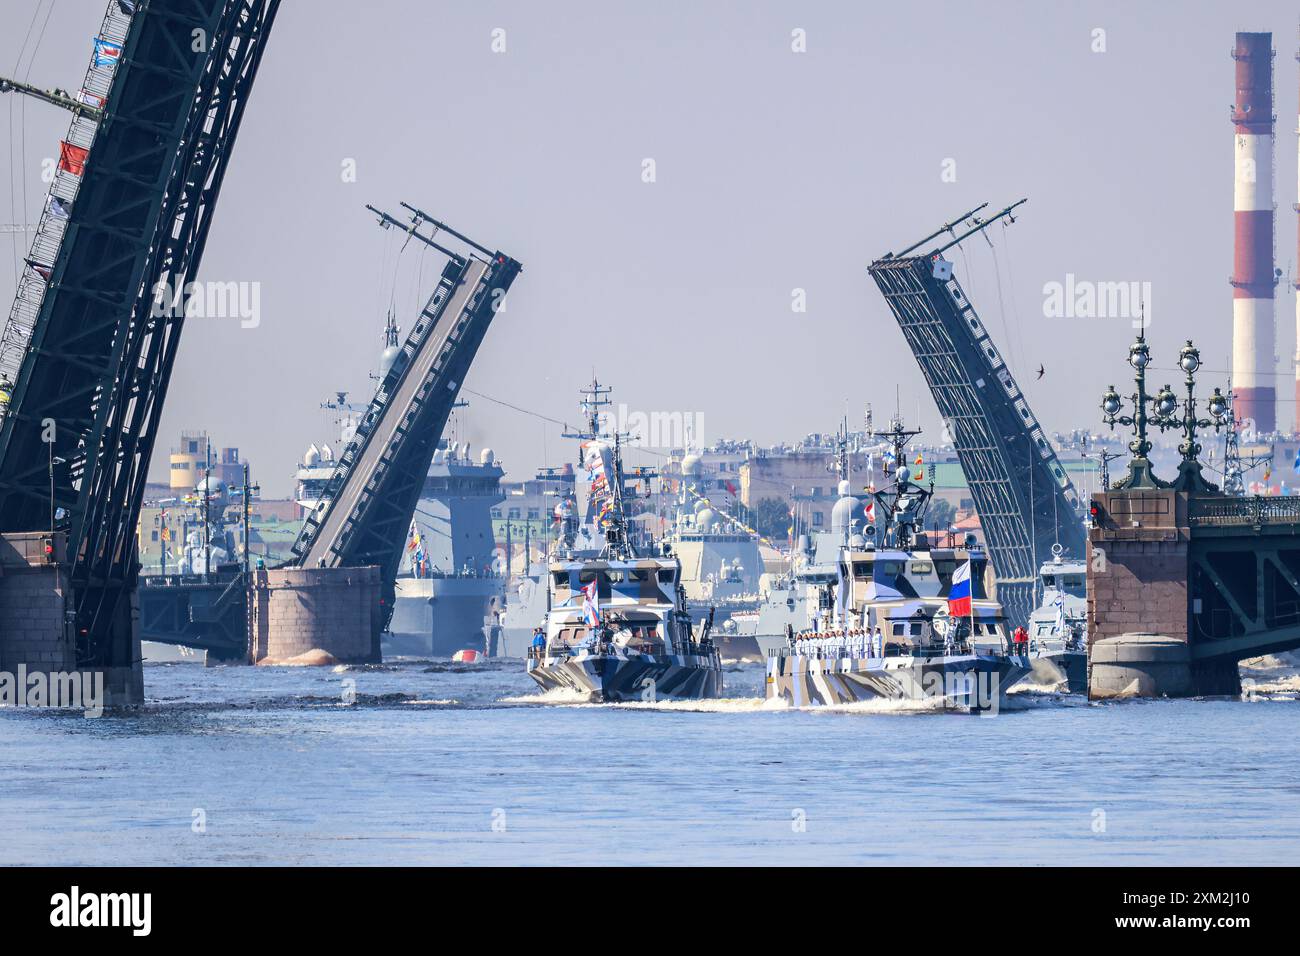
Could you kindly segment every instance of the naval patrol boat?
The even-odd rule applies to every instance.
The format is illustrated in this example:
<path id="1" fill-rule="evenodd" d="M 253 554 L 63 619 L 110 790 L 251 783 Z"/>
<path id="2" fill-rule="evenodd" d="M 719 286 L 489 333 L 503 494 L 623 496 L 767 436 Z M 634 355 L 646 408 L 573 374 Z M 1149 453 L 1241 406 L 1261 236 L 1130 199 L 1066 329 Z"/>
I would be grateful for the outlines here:
<path id="1" fill-rule="evenodd" d="M 632 521 L 621 451 L 622 435 L 603 436 L 596 427 L 599 408 L 607 403 L 608 388 L 595 382 L 585 390 L 591 427 L 582 437 L 583 460 L 605 544 L 595 556 L 559 551 L 548 564 L 546 618 L 529 648 L 527 672 L 543 690 L 564 689 L 577 692 L 592 702 L 653 701 L 659 699 L 701 699 L 721 696 L 723 683 L 720 655 L 710 636 L 712 621 L 707 619 L 696 635 L 681 583 L 681 565 L 669 544 L 657 545 Z M 649 480 L 647 472 L 637 471 L 635 480 Z"/>
<path id="2" fill-rule="evenodd" d="M 972 537 L 942 546 L 920 529 L 934 488 L 925 489 L 902 461 L 906 444 L 921 432 L 907 430 L 896 419 L 889 432 L 879 433 L 894 446 L 894 461 L 899 463 L 890 488 L 870 492 L 860 533 L 852 516 L 863 503 L 849 493 L 849 481 L 842 480 L 832 523 L 846 535 L 835 563 L 835 582 L 824 587 L 811 627 L 797 632 L 791 626 L 784 644 L 768 652 L 765 696 L 799 706 L 836 705 L 876 699 L 938 701 L 944 708 L 995 713 L 1009 688 L 1031 671 L 1028 656 L 1013 654 L 1001 605 L 987 594 L 984 584 L 988 558 Z"/>
<path id="3" fill-rule="evenodd" d="M 1044 596 L 1029 619 L 1029 652 L 1034 679 L 1040 683 L 1062 685 L 1071 693 L 1083 693 L 1087 691 L 1086 587 L 1087 569 L 1084 561 L 1064 557 L 1062 547 L 1058 544 L 1053 546 L 1053 559 L 1042 565 L 1039 573 Z"/>
<path id="4" fill-rule="evenodd" d="M 556 501 L 551 516 L 552 522 L 539 560 L 531 560 L 507 588 L 504 607 L 498 617 L 497 625 L 489 628 L 488 656 L 524 659 L 528 656 L 531 642 L 539 623 L 544 620 L 549 609 L 547 580 L 549 562 L 555 555 L 562 554 L 585 558 L 598 556 L 606 544 L 605 539 L 591 512 L 591 495 L 587 491 L 588 507 L 585 512 L 579 506 L 576 473 L 568 464 L 562 469 L 547 468 L 538 472 L 536 479 Z"/>

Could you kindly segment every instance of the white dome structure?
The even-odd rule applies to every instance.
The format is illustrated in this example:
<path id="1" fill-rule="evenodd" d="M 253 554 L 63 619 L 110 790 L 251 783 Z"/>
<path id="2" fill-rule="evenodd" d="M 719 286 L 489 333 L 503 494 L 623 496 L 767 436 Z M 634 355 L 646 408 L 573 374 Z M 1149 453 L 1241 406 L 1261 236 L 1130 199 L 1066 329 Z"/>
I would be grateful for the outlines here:
<path id="1" fill-rule="evenodd" d="M 382 351 L 379 366 L 379 374 L 381 378 L 385 377 L 393 367 L 401 353 L 401 349 L 396 346 L 389 346 Z"/>
<path id="2" fill-rule="evenodd" d="M 693 453 L 688 453 L 682 458 L 681 468 L 683 476 L 688 477 L 699 477 L 703 471 L 703 462 L 700 455 Z"/>
<path id="3" fill-rule="evenodd" d="M 307 450 L 303 458 L 303 464 L 308 467 L 313 467 L 319 465 L 321 458 L 321 452 L 317 445 L 312 443 Z"/>
<path id="4" fill-rule="evenodd" d="M 495 459 L 493 450 L 489 447 L 485 447 L 480 452 L 479 460 L 482 465 L 487 466 L 492 465 Z"/>
<path id="5" fill-rule="evenodd" d="M 210 476 L 202 479 L 195 485 L 195 492 L 201 495 L 206 495 L 214 499 L 223 499 L 226 495 L 227 489 L 224 483 Z"/>
<path id="6" fill-rule="evenodd" d="M 861 504 L 855 497 L 845 494 L 836 501 L 832 509 L 831 518 L 831 529 L 833 533 L 840 534 L 848 533 L 852 526 L 852 522 L 862 517 Z M 841 485 L 848 484 L 842 481 Z"/>

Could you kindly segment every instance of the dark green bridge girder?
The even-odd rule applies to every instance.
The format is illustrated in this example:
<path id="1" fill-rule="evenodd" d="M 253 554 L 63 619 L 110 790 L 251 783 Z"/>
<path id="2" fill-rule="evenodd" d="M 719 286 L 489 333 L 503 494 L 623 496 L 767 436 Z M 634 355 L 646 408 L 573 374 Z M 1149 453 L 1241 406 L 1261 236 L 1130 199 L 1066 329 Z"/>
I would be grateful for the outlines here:
<path id="1" fill-rule="evenodd" d="M 153 315 L 154 288 L 164 282 L 176 289 L 193 280 L 202 256 L 218 192 L 279 0 L 142 0 L 133 15 L 65 230 L 0 433 L 0 531 L 33 531 L 49 526 L 51 508 L 58 508 L 57 525 L 67 532 L 79 665 L 112 666 L 130 664 L 133 596 L 139 571 L 134 539 L 149 462 L 183 324 L 183 314 Z M 42 441 L 44 419 L 56 422 L 53 447 Z M 53 495 L 47 471 L 53 456 Z"/>
<path id="2" fill-rule="evenodd" d="M 1190 543 L 1188 548 L 1189 638 L 1191 652 L 1194 660 L 1237 659 L 1300 648 L 1300 498 L 1193 498 L 1189 502 Z"/>

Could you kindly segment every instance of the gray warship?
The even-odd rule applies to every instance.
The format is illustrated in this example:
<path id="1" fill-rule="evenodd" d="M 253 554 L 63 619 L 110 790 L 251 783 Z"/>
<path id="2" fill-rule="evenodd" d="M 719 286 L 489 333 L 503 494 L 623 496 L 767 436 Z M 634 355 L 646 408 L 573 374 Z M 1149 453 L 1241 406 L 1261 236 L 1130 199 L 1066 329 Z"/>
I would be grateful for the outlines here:
<path id="1" fill-rule="evenodd" d="M 388 629 L 381 636 L 381 653 L 386 657 L 454 656 L 458 650 L 484 651 L 485 627 L 505 604 L 505 581 L 497 565 L 496 545 L 490 509 L 504 499 L 499 484 L 504 471 L 490 447 L 474 455 L 469 444 L 443 437 L 435 450 L 407 537 L 407 547 L 396 576 L 394 610 Z M 295 499 L 304 516 L 325 505 L 324 491 L 337 465 L 336 453 L 329 445 L 310 445 L 295 474 Z M 348 393 L 340 391 L 320 406 L 334 413 L 339 447 L 345 447 L 355 434 L 358 418 L 369 407 L 348 402 Z M 384 345 L 376 378 L 383 379 L 399 356 L 398 329 L 390 311 L 384 331 Z M 458 422 L 453 418 L 446 431 L 455 434 Z"/>
<path id="2" fill-rule="evenodd" d="M 546 581 L 547 613 L 528 649 L 527 672 L 544 691 L 569 689 L 591 702 L 653 701 L 659 699 L 700 699 L 720 696 L 723 689 L 721 658 L 711 638 L 711 620 L 706 620 L 696 635 L 681 582 L 681 564 L 668 543 L 657 546 L 632 522 L 619 434 L 604 437 L 597 428 L 599 408 L 608 403 L 608 388 L 594 381 L 585 391 L 589 428 L 582 438 L 583 460 L 595 505 L 593 510 L 605 541 L 597 555 L 582 555 L 560 549 L 548 564 Z M 632 480 L 647 482 L 652 475 L 638 471 Z"/>
<path id="3" fill-rule="evenodd" d="M 871 521 L 861 501 L 851 495 L 846 483 L 849 477 L 849 438 L 845 422 L 837 435 L 837 472 L 840 477 L 839 498 L 832 510 L 829 530 L 813 529 L 798 535 L 791 549 L 789 568 L 769 582 L 758 603 L 750 628 L 754 642 L 763 658 L 786 646 L 788 633 L 818 629 L 819 623 L 829 619 L 832 605 L 830 595 L 837 578 L 837 568 L 841 550 L 849 543 L 855 521 L 863 527 Z"/>
<path id="4" fill-rule="evenodd" d="M 711 614 L 715 617 L 714 641 L 723 657 L 762 660 L 762 652 L 754 636 L 760 601 L 758 584 L 763 565 L 756 536 L 739 525 L 733 518 L 713 508 L 710 501 L 684 481 L 677 498 L 675 515 L 666 541 L 681 563 L 681 584 L 686 596 L 688 613 L 698 624 Z M 507 590 L 507 603 L 488 649 L 493 656 L 525 657 L 535 624 L 546 614 L 546 561 L 536 561 Z M 554 515 L 555 543 L 558 550 L 591 557 L 599 555 L 606 538 L 591 513 L 590 499 L 585 513 L 580 511 L 574 474 L 549 470 L 538 473 L 537 480 L 555 485 L 551 492 L 558 500 Z M 688 454 L 683 463 L 688 475 L 698 466 Z"/>
<path id="5" fill-rule="evenodd" d="M 875 699 L 937 701 L 945 708 L 995 713 L 1008 689 L 1031 671 L 1029 657 L 1012 653 L 1001 605 L 987 594 L 984 583 L 989 559 L 970 536 L 959 546 L 940 546 L 920 530 L 932 492 L 913 480 L 909 467 L 900 464 L 888 489 L 870 494 L 870 513 L 883 520 L 879 533 L 870 519 L 859 530 L 853 516 L 861 503 L 849 494 L 848 480 L 842 480 L 833 526 L 848 537 L 835 559 L 835 582 L 821 589 L 812 626 L 801 631 L 788 630 L 784 645 L 771 650 L 767 659 L 766 696 L 798 706 L 839 705 Z M 894 460 L 901 463 L 906 442 L 918 434 L 896 421 L 884 436 L 895 448 Z"/>
<path id="6" fill-rule="evenodd" d="M 724 657 L 762 660 L 762 652 L 754 636 L 760 603 L 759 583 L 763 568 L 758 536 L 721 508 L 716 508 L 704 491 L 703 464 L 699 455 L 686 453 L 681 462 L 682 477 L 675 502 L 675 512 L 668 540 L 682 567 L 682 583 L 689 612 L 697 622 L 712 614 L 715 621 L 714 640 Z"/>
<path id="7" fill-rule="evenodd" d="M 485 626 L 505 603 L 505 579 L 499 567 L 490 509 L 505 499 L 499 485 L 504 471 L 489 447 L 474 455 L 468 445 L 443 439 L 435 451 L 410 529 L 407 550 L 397 575 L 394 613 L 383 642 L 384 655 L 450 657 L 462 650 L 484 651 Z"/>
<path id="8" fill-rule="evenodd" d="M 1043 588 L 1043 597 L 1029 619 L 1029 651 L 1033 679 L 1041 683 L 1063 685 L 1070 693 L 1085 693 L 1087 689 L 1087 610 L 1086 589 L 1087 569 L 1085 561 L 1065 558 L 1060 544 L 1053 547 L 1053 559 L 1043 564 L 1040 570 L 1040 581 Z"/>
<path id="9" fill-rule="evenodd" d="M 545 619 L 548 611 L 548 562 L 554 554 L 569 554 L 579 557 L 597 557 L 605 545 L 605 537 L 592 517 L 590 495 L 586 513 L 580 513 L 576 477 L 571 467 L 560 469 L 543 469 L 536 478 L 548 486 L 547 492 L 557 500 L 552 516 L 553 537 L 548 537 L 543 547 L 543 559 L 531 562 L 506 588 L 504 606 L 488 629 L 487 652 L 490 656 L 523 659 L 528 656 L 531 640 L 538 624 Z"/>

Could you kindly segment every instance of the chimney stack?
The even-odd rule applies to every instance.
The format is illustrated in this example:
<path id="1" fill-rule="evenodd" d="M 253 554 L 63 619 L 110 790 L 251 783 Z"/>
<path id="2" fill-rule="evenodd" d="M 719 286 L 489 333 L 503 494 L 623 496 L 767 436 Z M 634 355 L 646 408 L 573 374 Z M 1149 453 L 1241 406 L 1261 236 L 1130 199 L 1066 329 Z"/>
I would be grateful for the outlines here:
<path id="1" fill-rule="evenodd" d="M 1273 234 L 1274 222 L 1273 183 L 1273 146 L 1274 130 L 1271 33 L 1237 33 L 1234 49 L 1236 95 L 1231 116 L 1234 128 L 1235 154 L 1233 312 L 1233 345 L 1232 382 L 1238 420 L 1252 420 L 1258 434 L 1276 431 L 1275 339 Z"/>

